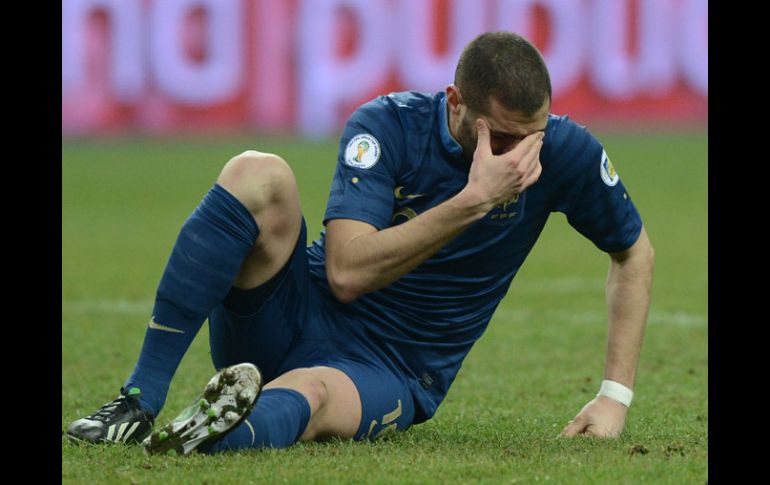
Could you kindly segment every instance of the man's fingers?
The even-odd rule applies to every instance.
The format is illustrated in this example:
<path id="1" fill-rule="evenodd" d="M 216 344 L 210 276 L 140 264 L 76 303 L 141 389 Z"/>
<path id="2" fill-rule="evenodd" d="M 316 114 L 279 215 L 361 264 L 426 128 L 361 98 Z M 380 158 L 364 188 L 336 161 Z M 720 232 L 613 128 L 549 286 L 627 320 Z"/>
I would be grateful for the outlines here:
<path id="1" fill-rule="evenodd" d="M 529 174 L 525 177 L 523 185 L 524 189 L 534 184 L 539 178 L 542 172 L 542 165 L 538 159 L 533 166 Z"/>
<path id="2" fill-rule="evenodd" d="M 532 174 L 540 164 L 540 160 L 539 157 L 542 146 L 542 141 L 538 141 L 530 147 L 530 149 L 526 152 L 518 164 L 523 164 L 526 170 L 525 174 L 525 178 L 531 176 Z"/>
<path id="3" fill-rule="evenodd" d="M 585 424 L 583 419 L 578 417 L 572 420 L 562 431 L 559 436 L 562 437 L 573 437 L 582 432 Z"/>
<path id="4" fill-rule="evenodd" d="M 542 167 L 539 158 L 540 150 L 542 147 L 542 141 L 540 141 L 535 143 L 519 162 L 519 166 L 523 168 L 524 172 L 521 179 L 521 186 L 520 191 L 522 191 L 537 181 L 542 171 Z"/>
<path id="5" fill-rule="evenodd" d="M 599 438 L 617 438 L 620 436 L 620 432 L 613 431 L 607 428 L 600 428 L 597 426 L 592 424 L 587 426 L 584 432 L 584 435 Z"/>
<path id="6" fill-rule="evenodd" d="M 490 155 L 491 153 L 490 135 L 489 128 L 485 120 L 480 118 L 476 120 L 477 136 L 477 143 L 476 152 L 483 156 Z"/>
<path id="7" fill-rule="evenodd" d="M 532 133 L 524 138 L 511 150 L 505 154 L 515 158 L 522 159 L 533 153 L 539 153 L 545 133 L 539 130 L 538 132 Z"/>

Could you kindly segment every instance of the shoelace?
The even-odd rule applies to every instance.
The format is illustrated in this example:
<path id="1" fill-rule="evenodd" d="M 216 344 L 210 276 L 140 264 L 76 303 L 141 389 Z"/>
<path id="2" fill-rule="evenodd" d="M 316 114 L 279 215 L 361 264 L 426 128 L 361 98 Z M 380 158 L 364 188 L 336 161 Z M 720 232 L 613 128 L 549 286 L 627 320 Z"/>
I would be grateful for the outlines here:
<path id="1" fill-rule="evenodd" d="M 102 406 L 97 412 L 87 418 L 98 420 L 103 422 L 107 422 L 110 418 L 114 416 L 115 411 L 119 408 L 121 408 L 127 411 L 129 408 L 126 396 L 120 396 L 112 401 Z"/>

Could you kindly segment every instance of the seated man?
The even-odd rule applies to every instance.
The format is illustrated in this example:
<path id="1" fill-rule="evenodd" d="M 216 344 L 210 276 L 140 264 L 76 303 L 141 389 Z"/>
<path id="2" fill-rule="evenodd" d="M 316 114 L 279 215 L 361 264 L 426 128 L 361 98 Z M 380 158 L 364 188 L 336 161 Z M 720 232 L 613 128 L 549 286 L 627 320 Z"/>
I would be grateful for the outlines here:
<path id="1" fill-rule="evenodd" d="M 467 45 L 458 62 L 453 84 L 436 94 L 406 92 L 380 96 L 357 109 L 346 123 L 324 220 L 325 230 L 309 248 L 296 182 L 288 163 L 276 155 L 249 150 L 228 160 L 213 187 L 183 225 L 161 279 L 139 360 L 117 399 L 68 427 L 72 439 L 93 442 L 143 442 L 151 453 L 215 452 L 232 449 L 288 446 L 299 440 L 370 439 L 424 422 L 434 416 L 472 345 L 481 335 L 552 212 L 564 212 L 572 226 L 610 256 L 607 296 L 609 333 L 604 381 L 599 392 L 561 433 L 616 437 L 622 432 L 632 392 L 648 309 L 654 255 L 639 215 L 600 143 L 584 128 L 564 116 L 550 115 L 551 89 L 549 74 L 538 49 L 517 34 L 499 32 L 482 34 Z M 210 346 L 215 367 L 219 370 L 198 400 L 173 422 L 150 435 L 177 367 L 206 317 L 210 324 Z"/>

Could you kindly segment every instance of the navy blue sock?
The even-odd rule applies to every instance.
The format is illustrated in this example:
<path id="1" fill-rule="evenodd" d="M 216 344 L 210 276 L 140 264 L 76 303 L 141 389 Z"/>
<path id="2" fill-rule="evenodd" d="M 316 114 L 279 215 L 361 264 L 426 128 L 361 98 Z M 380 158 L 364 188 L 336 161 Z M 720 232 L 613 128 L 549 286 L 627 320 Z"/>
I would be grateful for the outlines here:
<path id="1" fill-rule="evenodd" d="M 146 333 L 138 362 L 124 387 L 139 387 L 141 391 L 140 402 L 143 408 L 158 415 L 165 401 L 171 379 L 198 331 L 215 306 L 223 301 L 228 293 L 244 259 L 253 247 L 259 233 L 258 226 L 248 209 L 231 194 L 216 183 L 183 225 L 172 251 L 157 290 L 152 319 Z"/>
<path id="2" fill-rule="evenodd" d="M 304 432 L 309 422 L 311 411 L 309 403 L 302 394 L 295 390 L 282 388 L 274 388 L 263 391 L 259 397 L 256 406 L 247 419 L 223 438 L 212 445 L 206 452 L 210 453 L 247 448 L 282 448 L 287 447 L 298 441 Z"/>

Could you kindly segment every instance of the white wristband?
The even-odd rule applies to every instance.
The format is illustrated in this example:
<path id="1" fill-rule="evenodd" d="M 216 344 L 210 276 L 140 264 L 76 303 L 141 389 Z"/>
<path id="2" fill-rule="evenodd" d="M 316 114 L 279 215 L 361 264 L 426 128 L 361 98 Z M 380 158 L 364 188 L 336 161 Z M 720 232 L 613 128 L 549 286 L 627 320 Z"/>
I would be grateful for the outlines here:
<path id="1" fill-rule="evenodd" d="M 610 398 L 619 402 L 627 407 L 630 405 L 633 397 L 633 391 L 621 384 L 610 380 L 603 380 L 599 392 L 596 396 L 605 396 Z"/>

